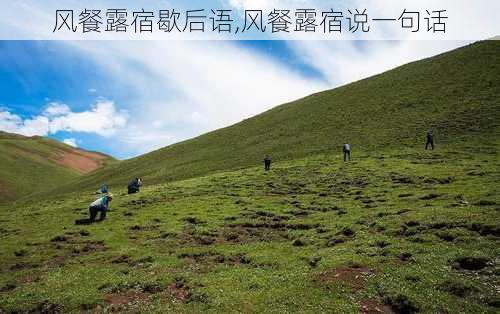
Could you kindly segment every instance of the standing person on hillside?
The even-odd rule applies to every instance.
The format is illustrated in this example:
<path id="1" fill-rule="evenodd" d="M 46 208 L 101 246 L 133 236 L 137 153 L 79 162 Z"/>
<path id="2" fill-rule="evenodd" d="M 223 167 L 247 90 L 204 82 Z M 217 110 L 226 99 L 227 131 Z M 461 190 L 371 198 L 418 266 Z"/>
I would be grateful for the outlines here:
<path id="1" fill-rule="evenodd" d="M 140 178 L 136 177 L 129 182 L 128 187 L 128 194 L 131 194 L 136 193 L 140 191 L 140 187 L 142 186 L 142 181 Z"/>
<path id="2" fill-rule="evenodd" d="M 343 145 L 343 149 L 344 161 L 345 163 L 347 160 L 351 160 L 351 149 L 350 144 L 346 143 Z"/>
<path id="3" fill-rule="evenodd" d="M 268 155 L 266 155 L 264 159 L 264 161 L 265 171 L 269 171 L 270 170 L 271 162 L 271 157 Z"/>
<path id="4" fill-rule="evenodd" d="M 97 213 L 100 212 L 100 216 L 98 221 L 102 221 L 106 218 L 106 214 L 109 209 L 109 204 L 112 200 L 114 196 L 110 193 L 107 194 L 99 198 L 90 204 L 89 209 L 89 219 L 83 219 L 77 220 L 76 219 L 75 224 L 90 224 L 95 222 L 96 220 Z"/>
<path id="5" fill-rule="evenodd" d="M 432 151 L 433 149 L 434 151 L 434 137 L 432 129 L 427 132 L 427 139 L 425 149 L 427 150 L 430 145 Z"/>

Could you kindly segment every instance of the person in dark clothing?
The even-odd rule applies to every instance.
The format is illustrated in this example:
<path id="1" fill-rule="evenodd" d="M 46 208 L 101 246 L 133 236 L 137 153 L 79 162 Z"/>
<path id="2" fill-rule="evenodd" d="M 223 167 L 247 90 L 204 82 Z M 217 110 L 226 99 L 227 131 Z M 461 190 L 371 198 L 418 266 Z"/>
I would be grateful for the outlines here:
<path id="1" fill-rule="evenodd" d="M 432 130 L 429 130 L 427 133 L 427 139 L 425 149 L 427 150 L 430 145 L 432 151 L 433 149 L 434 151 L 434 136 Z"/>
<path id="2" fill-rule="evenodd" d="M 90 204 L 89 209 L 89 214 L 90 218 L 88 219 L 83 219 L 77 220 L 76 219 L 75 224 L 79 225 L 82 224 L 90 224 L 95 222 L 96 220 L 97 215 L 100 211 L 100 216 L 98 221 L 102 221 L 106 218 L 106 214 L 109 209 L 109 204 L 112 200 L 113 199 L 113 195 L 109 193 L 99 198 Z"/>
<path id="3" fill-rule="evenodd" d="M 346 142 L 343 146 L 343 152 L 344 158 L 344 162 L 346 162 L 346 161 L 351 159 L 351 148 L 349 144 L 347 143 Z"/>
<path id="4" fill-rule="evenodd" d="M 269 155 L 265 155 L 267 156 L 264 159 L 264 161 L 265 171 L 269 171 L 270 170 L 271 162 L 271 157 Z"/>
<path id="5" fill-rule="evenodd" d="M 142 180 L 139 178 L 134 178 L 128 185 L 128 194 L 131 194 L 136 193 L 140 191 L 140 187 L 142 186 Z"/>

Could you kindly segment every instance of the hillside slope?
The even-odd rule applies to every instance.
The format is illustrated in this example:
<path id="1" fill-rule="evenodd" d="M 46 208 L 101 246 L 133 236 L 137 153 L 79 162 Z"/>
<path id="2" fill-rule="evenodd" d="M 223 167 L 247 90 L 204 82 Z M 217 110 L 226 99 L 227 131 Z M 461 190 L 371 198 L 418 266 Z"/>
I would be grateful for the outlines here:
<path id="1" fill-rule="evenodd" d="M 96 197 L 90 193 L 76 193 L 53 200 L 41 199 L 0 212 L 0 313 L 233 313 L 237 309 L 249 313 L 497 313 L 500 306 L 498 291 L 500 257 L 500 184 L 498 147 L 471 147 L 467 142 L 426 152 L 419 148 L 398 149 L 358 154 L 356 159 L 348 163 L 339 162 L 339 154 L 325 154 L 275 164 L 269 173 L 257 167 L 146 187 L 138 194 L 126 195 L 123 190 L 117 191 L 106 220 L 92 225 L 74 225 L 75 220 L 88 217 L 88 205 Z"/>
<path id="2" fill-rule="evenodd" d="M 10 201 L 22 196 L 69 182 L 80 176 L 112 162 L 113 158 L 103 154 L 81 150 L 50 139 L 39 137 L 26 137 L 10 133 L 0 132 L 0 202 Z"/>
<path id="3" fill-rule="evenodd" d="M 423 144 L 426 130 L 433 128 L 438 143 L 459 141 L 472 137 L 488 141 L 497 137 L 499 129 L 500 107 L 498 101 L 500 94 L 500 41 L 483 41 L 427 59 L 405 65 L 382 74 L 335 89 L 315 94 L 281 106 L 227 128 L 218 130 L 97 171 L 68 188 L 74 190 L 93 187 L 104 182 L 123 185 L 133 176 L 142 176 L 145 182 L 150 184 L 197 176 L 221 170 L 236 169 L 258 164 L 267 152 L 276 160 L 288 160 L 318 153 L 335 150 L 345 141 L 352 143 L 355 151 L 405 145 L 414 146 Z"/>

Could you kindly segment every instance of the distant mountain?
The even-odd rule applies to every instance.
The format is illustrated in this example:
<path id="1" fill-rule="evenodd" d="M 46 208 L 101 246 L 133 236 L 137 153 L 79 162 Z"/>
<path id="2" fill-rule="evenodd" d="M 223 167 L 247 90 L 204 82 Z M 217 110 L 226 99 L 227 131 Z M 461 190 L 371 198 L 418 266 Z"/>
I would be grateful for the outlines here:
<path id="1" fill-rule="evenodd" d="M 0 202 L 10 201 L 25 195 L 66 184 L 80 176 L 87 174 L 103 166 L 116 162 L 112 157 L 99 153 L 82 150 L 50 139 L 37 136 L 29 137 L 7 133 L 0 131 Z"/>

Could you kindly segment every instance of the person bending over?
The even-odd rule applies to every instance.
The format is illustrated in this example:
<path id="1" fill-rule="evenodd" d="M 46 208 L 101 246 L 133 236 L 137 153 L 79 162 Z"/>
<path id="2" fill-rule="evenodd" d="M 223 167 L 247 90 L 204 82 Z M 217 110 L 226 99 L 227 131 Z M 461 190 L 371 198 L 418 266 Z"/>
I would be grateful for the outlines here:
<path id="1" fill-rule="evenodd" d="M 112 200 L 113 199 L 113 195 L 109 193 L 99 198 L 90 204 L 89 209 L 89 215 L 90 215 L 89 219 L 82 219 L 75 221 L 75 224 L 90 224 L 95 222 L 96 220 L 97 214 L 100 213 L 99 220 L 97 221 L 101 221 L 106 218 L 106 214 L 109 209 L 109 204 Z"/>
<path id="2" fill-rule="evenodd" d="M 129 182 L 128 187 L 128 194 L 132 194 L 136 193 L 140 191 L 140 187 L 142 186 L 142 181 L 141 179 L 136 177 Z"/>

